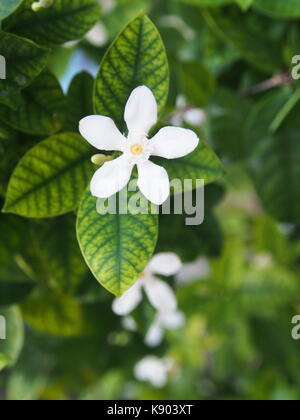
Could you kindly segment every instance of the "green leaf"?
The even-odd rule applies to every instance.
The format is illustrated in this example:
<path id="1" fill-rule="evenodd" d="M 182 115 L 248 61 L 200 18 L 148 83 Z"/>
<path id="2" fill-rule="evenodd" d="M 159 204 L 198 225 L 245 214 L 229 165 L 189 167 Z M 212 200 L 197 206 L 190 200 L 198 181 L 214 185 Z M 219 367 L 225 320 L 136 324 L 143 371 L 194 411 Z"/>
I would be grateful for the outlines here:
<path id="1" fill-rule="evenodd" d="M 206 105 L 208 100 L 212 94 L 215 88 L 215 80 L 212 74 L 205 68 L 196 61 L 191 61 L 187 62 L 180 63 L 180 71 L 181 93 L 183 93 L 189 102 L 195 106 L 202 107 Z"/>
<path id="2" fill-rule="evenodd" d="M 211 100 L 209 107 L 209 127 L 208 131 L 211 143 L 217 154 L 234 161 L 243 159 L 248 156 L 247 143 L 245 132 L 243 128 L 249 119 L 249 115 L 253 107 L 252 103 L 249 99 L 225 89 L 219 88 Z M 253 132 L 249 132 L 250 139 L 248 143 L 252 144 L 255 140 L 253 138 Z"/>
<path id="3" fill-rule="evenodd" d="M 92 101 L 93 87 L 93 78 L 88 72 L 83 72 L 76 75 L 73 79 L 70 85 L 67 96 L 67 106 L 66 121 L 64 127 L 66 131 L 71 131 L 78 132 L 79 121 L 86 116 L 93 114 L 93 105 Z"/>
<path id="4" fill-rule="evenodd" d="M 5 57 L 7 69 L 6 79 L 2 80 L 0 78 L 0 96 L 5 96 L 17 93 L 26 87 L 32 82 L 34 78 L 38 76 L 44 68 L 46 66 L 50 50 L 39 46 L 33 42 L 15 35 L 2 32 L 0 32 L 0 52 Z"/>
<path id="5" fill-rule="evenodd" d="M 248 10 L 251 5 L 252 5 L 254 0 L 234 0 L 241 8 L 241 9 L 246 11 L 247 10 Z"/>
<path id="6" fill-rule="evenodd" d="M 30 86 L 21 92 L 21 104 L 14 110 L 4 106 L 0 106 L 0 120 L 14 128 L 25 133 L 41 135 L 46 134 L 54 134 L 61 128 L 65 104 L 65 98 L 59 83 L 53 74 L 45 70 L 41 75 L 36 78 Z"/>
<path id="7" fill-rule="evenodd" d="M 122 29 L 140 13 L 147 13 L 151 6 L 151 0 L 118 0 L 115 5 L 115 8 L 109 13 L 103 15 L 103 21 L 110 36 L 110 39 L 115 37 Z"/>
<path id="8" fill-rule="evenodd" d="M 18 358 L 22 349 L 24 340 L 24 331 L 22 319 L 19 309 L 16 307 L 0 307 L 0 315 L 5 318 L 6 330 L 6 340 L 0 340 L 0 369 L 3 369 L 5 367 L 14 365 Z"/>
<path id="9" fill-rule="evenodd" d="M 111 117 L 121 129 L 124 125 L 123 115 L 126 103 L 133 89 L 141 85 L 145 85 L 152 90 L 157 100 L 159 111 L 163 110 L 168 96 L 169 78 L 169 74 L 167 58 L 165 49 L 159 33 L 147 16 L 140 15 L 127 26 L 114 42 L 106 54 L 101 64 L 100 69 L 95 81 L 94 104 L 96 114 L 105 115 Z"/>
<path id="10" fill-rule="evenodd" d="M 269 16 L 277 18 L 287 19 L 292 18 L 296 18 L 300 17 L 300 4 L 298 0 L 254 0 L 254 7 L 260 12 Z"/>
<path id="11" fill-rule="evenodd" d="M 281 56 L 278 52 L 278 42 L 275 42 L 271 39 L 265 39 L 261 33 L 257 31 L 257 27 L 251 27 L 246 19 L 246 17 L 240 14 L 232 13 L 221 14 L 217 11 L 213 12 L 206 10 L 202 13 L 207 24 L 215 34 L 221 38 L 237 51 L 241 57 L 248 61 L 251 65 L 260 70 L 269 73 L 274 73 L 274 71 L 281 69 L 284 64 Z"/>
<path id="12" fill-rule="evenodd" d="M 179 179 L 183 182 L 186 179 L 197 180 L 203 179 L 205 184 L 206 185 L 217 180 L 224 175 L 224 169 L 219 159 L 213 151 L 202 141 L 196 150 L 183 158 L 178 159 L 168 160 L 161 158 L 154 158 L 153 160 L 158 164 L 162 166 L 167 170 L 170 180 Z"/>
<path id="13" fill-rule="evenodd" d="M 21 307 L 23 316 L 26 322 L 33 328 L 43 333 L 49 334 L 61 337 L 69 337 L 81 335 L 84 327 L 82 309 L 80 304 L 76 300 L 69 296 L 61 293 L 48 290 L 38 290 L 24 302 Z"/>
<path id="14" fill-rule="evenodd" d="M 1 21 L 8 16 L 19 6 L 22 1 L 23 0 L 1 0 L 0 9 L 0 21 Z"/>
<path id="15" fill-rule="evenodd" d="M 28 217 L 41 218 L 53 217 L 67 213 L 76 208 L 87 185 L 93 172 L 93 166 L 90 161 L 91 149 L 89 145 L 78 134 L 66 133 L 51 137 L 41 142 L 28 151 L 18 164 L 10 180 L 8 188 L 4 211 L 17 214 Z"/>
<path id="16" fill-rule="evenodd" d="M 154 251 L 157 239 L 158 228 L 157 215 L 149 215 L 117 214 L 112 214 L 100 215 L 96 210 L 96 206 L 97 200 L 91 196 L 89 190 L 85 195 L 81 203 L 78 214 L 77 225 L 77 235 L 82 253 L 89 267 L 96 278 L 106 289 L 118 297 L 134 284 L 141 274 Z"/>
<path id="17" fill-rule="evenodd" d="M 0 273 L 0 306 L 6 306 L 19 303 L 25 299 L 31 293 L 35 286 L 35 282 L 24 273 L 20 268 L 15 261 L 12 260 L 10 263 L 5 266 L 1 266 Z"/>
<path id="18" fill-rule="evenodd" d="M 4 26 L 5 30 L 12 32 L 30 39 L 42 45 L 52 46 L 64 43 L 68 41 L 80 39 L 100 18 L 100 6 L 93 0 L 55 0 L 52 6 L 47 8 L 42 8 L 37 12 L 33 12 L 31 6 L 33 0 L 24 0 L 19 9 L 11 16 L 4 21 Z"/>
<path id="19" fill-rule="evenodd" d="M 23 241 L 24 235 L 26 230 L 26 226 L 23 220 L 15 216 L 9 215 L 0 214 L 0 230 L 1 234 L 0 241 L 0 266 L 7 264 L 12 257 L 19 249 Z"/>
<path id="20" fill-rule="evenodd" d="M 43 278 L 52 287 L 68 294 L 72 294 L 76 291 L 79 284 L 87 274 L 88 270 L 82 256 L 76 238 L 75 217 L 71 214 L 44 221 L 39 221 L 33 224 L 31 228 L 31 234 L 33 242 L 31 246 L 34 252 L 32 258 L 28 257 L 25 250 L 25 259 L 39 278 Z"/>
<path id="21" fill-rule="evenodd" d="M 16 132 L 9 127 L 2 123 L 0 126 L 0 195 L 4 197 L 5 196 L 9 179 L 15 167 L 20 159 L 23 155 L 29 148 L 32 144 L 32 140 L 29 141 L 25 136 L 21 136 Z"/>
<path id="22" fill-rule="evenodd" d="M 232 2 L 232 0 L 182 0 L 183 2 L 198 6 L 205 7 L 217 7 L 228 4 Z"/>
<path id="23" fill-rule="evenodd" d="M 300 172 L 299 158 L 300 150 L 300 144 L 298 140 L 300 124 L 292 124 L 294 125 L 284 127 L 279 132 L 274 135 L 270 134 L 260 140 L 262 141 L 253 152 L 252 158 L 249 163 L 250 171 L 258 193 L 267 212 L 281 222 L 296 223 L 300 223 L 300 193 L 298 183 Z"/>

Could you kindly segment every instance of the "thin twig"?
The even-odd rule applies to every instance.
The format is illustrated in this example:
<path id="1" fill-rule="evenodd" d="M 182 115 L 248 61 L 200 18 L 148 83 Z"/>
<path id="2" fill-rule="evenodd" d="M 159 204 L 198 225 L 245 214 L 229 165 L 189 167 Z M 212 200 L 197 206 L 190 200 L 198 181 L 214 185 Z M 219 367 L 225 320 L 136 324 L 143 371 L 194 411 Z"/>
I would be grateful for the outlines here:
<path id="1" fill-rule="evenodd" d="M 269 90 L 273 88 L 278 87 L 285 85 L 290 84 L 293 82 L 293 78 L 289 72 L 283 72 L 283 73 L 276 75 L 273 77 L 264 81 L 245 90 L 241 92 L 242 97 L 243 96 L 254 95 Z"/>

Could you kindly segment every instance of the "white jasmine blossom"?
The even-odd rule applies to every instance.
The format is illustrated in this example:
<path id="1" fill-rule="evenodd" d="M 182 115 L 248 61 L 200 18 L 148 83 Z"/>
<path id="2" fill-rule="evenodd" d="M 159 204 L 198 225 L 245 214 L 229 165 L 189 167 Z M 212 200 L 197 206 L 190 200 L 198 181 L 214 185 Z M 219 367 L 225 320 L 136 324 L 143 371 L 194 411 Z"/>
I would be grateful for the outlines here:
<path id="1" fill-rule="evenodd" d="M 168 374 L 174 366 L 174 361 L 170 358 L 165 358 L 161 359 L 155 356 L 149 355 L 144 358 L 135 365 L 134 372 L 136 379 L 149 382 L 153 387 L 160 388 L 166 385 L 168 381 Z"/>
<path id="2" fill-rule="evenodd" d="M 145 338 L 145 344 L 151 347 L 155 347 L 161 344 L 162 340 L 163 340 L 164 334 L 165 329 L 175 330 L 184 326 L 186 320 L 184 314 L 180 311 L 177 310 L 172 312 L 158 312 L 154 322 L 149 329 Z"/>
<path id="3" fill-rule="evenodd" d="M 150 327 L 146 335 L 145 340 L 145 344 L 150 347 L 155 347 L 160 345 L 162 341 L 164 336 L 165 330 L 173 330 L 181 328 L 185 325 L 186 319 L 184 314 L 180 311 L 176 310 L 171 312 L 157 312 L 154 321 Z M 134 319 L 130 316 L 122 317 L 122 324 L 123 328 L 129 331 L 136 332 L 138 329 L 137 325 Z"/>
<path id="4" fill-rule="evenodd" d="M 103 23 L 99 22 L 94 25 L 94 26 L 86 35 L 87 40 L 94 46 L 99 47 L 105 45 L 108 40 L 108 33 L 106 28 Z"/>
<path id="5" fill-rule="evenodd" d="M 32 3 L 32 9 L 34 12 L 38 12 L 40 9 L 45 8 L 51 7 L 54 3 L 54 0 L 39 0 L 37 1 Z"/>
<path id="6" fill-rule="evenodd" d="M 192 282 L 195 281 L 207 278 L 211 272 L 211 268 L 209 260 L 205 257 L 199 257 L 196 261 L 189 263 L 184 264 L 180 270 L 175 276 L 175 280 L 177 285 L 181 285 L 183 286 Z"/>
<path id="7" fill-rule="evenodd" d="M 151 90 L 144 85 L 135 89 L 130 96 L 126 105 L 124 118 L 127 124 L 128 132 L 127 139 L 121 134 L 112 120 L 108 117 L 96 115 L 89 116 L 81 120 L 79 126 L 80 133 L 88 142 L 99 150 L 123 152 L 121 156 L 103 165 L 94 175 L 91 182 L 91 192 L 93 196 L 100 198 L 108 198 L 123 189 L 129 182 L 135 164 L 138 170 L 138 187 L 145 197 L 154 204 L 159 205 L 165 202 L 169 195 L 170 189 L 170 184 L 167 171 L 161 166 L 155 164 L 149 160 L 150 156 L 157 156 L 168 159 L 180 158 L 192 152 L 198 146 L 199 140 L 197 136 L 193 131 L 176 127 L 163 127 L 150 141 L 147 136 L 150 130 L 157 122 L 157 103 Z"/>
<path id="8" fill-rule="evenodd" d="M 118 315 L 123 316 L 129 315 L 140 303 L 143 297 L 142 290 L 144 290 L 152 306 L 160 313 L 171 313 L 177 310 L 177 303 L 175 294 L 172 288 L 164 281 L 154 276 L 154 274 L 158 274 L 166 276 L 170 276 L 176 274 L 182 266 L 181 262 L 175 253 L 161 253 L 156 255 L 151 259 L 142 276 L 137 282 L 120 297 L 115 299 L 112 306 L 113 311 Z"/>

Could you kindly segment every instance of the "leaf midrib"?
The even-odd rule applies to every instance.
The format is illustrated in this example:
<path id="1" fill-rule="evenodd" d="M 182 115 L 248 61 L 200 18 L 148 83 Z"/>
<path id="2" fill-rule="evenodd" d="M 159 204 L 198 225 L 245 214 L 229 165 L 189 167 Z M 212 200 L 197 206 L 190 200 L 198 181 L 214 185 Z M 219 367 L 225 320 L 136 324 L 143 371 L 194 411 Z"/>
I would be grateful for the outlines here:
<path id="1" fill-rule="evenodd" d="M 4 29 L 13 29 L 14 31 L 18 31 L 23 28 L 27 29 L 29 25 L 31 30 L 33 25 L 34 26 L 40 26 L 44 23 L 48 24 L 54 22 L 59 18 L 69 17 L 75 14 L 75 15 L 84 12 L 89 9 L 95 8 L 97 4 L 93 3 L 89 3 L 89 4 L 79 7 L 78 8 L 62 12 L 59 12 L 48 15 L 46 14 L 42 16 L 39 16 L 39 20 L 37 22 L 36 17 L 34 14 L 31 18 L 24 20 L 22 24 L 17 25 L 11 24 L 13 25 L 9 25 Z"/>
<path id="2" fill-rule="evenodd" d="M 12 209 L 15 205 L 24 200 L 29 196 L 39 190 L 43 188 L 54 180 L 59 178 L 63 176 L 66 172 L 75 168 L 90 157 L 90 152 L 89 152 L 83 155 L 79 158 L 72 162 L 72 164 L 66 167 L 59 171 L 58 172 L 41 183 L 32 188 L 23 194 L 23 195 L 12 202 L 5 205 L 4 210 L 5 211 Z"/>

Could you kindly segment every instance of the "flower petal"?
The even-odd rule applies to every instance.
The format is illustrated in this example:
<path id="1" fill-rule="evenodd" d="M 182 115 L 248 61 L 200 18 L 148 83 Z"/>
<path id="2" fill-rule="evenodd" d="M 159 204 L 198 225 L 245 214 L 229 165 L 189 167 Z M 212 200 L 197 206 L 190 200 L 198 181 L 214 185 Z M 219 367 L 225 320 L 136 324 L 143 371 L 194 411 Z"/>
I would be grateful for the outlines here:
<path id="1" fill-rule="evenodd" d="M 82 119 L 79 123 L 79 130 L 81 134 L 91 145 L 100 150 L 111 151 L 122 151 L 124 143 L 126 140 L 124 136 L 120 132 L 116 126 L 112 119 L 104 116 L 95 115 L 91 115 Z"/>
<path id="2" fill-rule="evenodd" d="M 169 159 L 173 159 L 182 157 L 193 152 L 199 143 L 199 139 L 197 135 L 191 130 L 182 128 L 174 127 L 165 127 L 160 130 L 152 139 L 150 142 L 153 148 L 152 155 L 161 157 Z"/>
<path id="3" fill-rule="evenodd" d="M 134 89 L 129 98 L 125 110 L 125 114 L 124 116 L 129 132 L 134 132 L 147 135 L 151 127 L 156 124 L 157 120 L 157 103 L 155 98 L 151 90 L 145 86 L 141 86 L 135 89 Z"/>
<path id="4" fill-rule="evenodd" d="M 139 188 L 143 194 L 148 200 L 157 205 L 163 204 L 167 199 L 169 195 L 170 191 L 170 184 L 168 174 L 166 170 L 162 167 L 148 160 L 144 163 L 138 164 L 138 175 L 139 175 L 137 184 Z"/>
<path id="5" fill-rule="evenodd" d="M 175 311 L 173 312 L 167 312 L 160 315 L 158 319 L 161 326 L 168 329 L 177 329 L 183 327 L 186 321 L 185 315 L 180 311 Z"/>
<path id="6" fill-rule="evenodd" d="M 122 316 L 126 316 L 128 315 L 138 306 L 142 299 L 142 295 L 141 286 L 140 282 L 138 281 L 120 297 L 113 300 L 112 309 L 115 314 Z"/>
<path id="7" fill-rule="evenodd" d="M 161 343 L 163 339 L 164 332 L 160 325 L 156 322 L 154 322 L 150 327 L 146 335 L 145 340 L 145 344 L 150 347 L 155 347 L 161 344 Z"/>
<path id="8" fill-rule="evenodd" d="M 182 265 L 182 264 L 178 256 L 174 253 L 161 253 L 154 255 L 154 256 L 150 261 L 147 267 L 147 269 L 149 269 L 151 273 L 160 274 L 166 276 L 170 276 L 175 274 L 181 269 Z"/>
<path id="9" fill-rule="evenodd" d="M 126 186 L 130 179 L 133 165 L 129 163 L 127 158 L 123 155 L 118 158 L 114 160 L 107 162 L 99 169 L 95 173 L 91 181 L 90 187 L 92 195 L 99 198 L 107 198 L 113 195 L 121 190 Z"/>
<path id="10" fill-rule="evenodd" d="M 177 307 L 177 302 L 175 294 L 172 288 L 165 282 L 159 279 L 153 277 L 144 282 L 144 288 L 150 302 L 155 309 L 162 313 L 169 312 L 174 312 Z"/>

